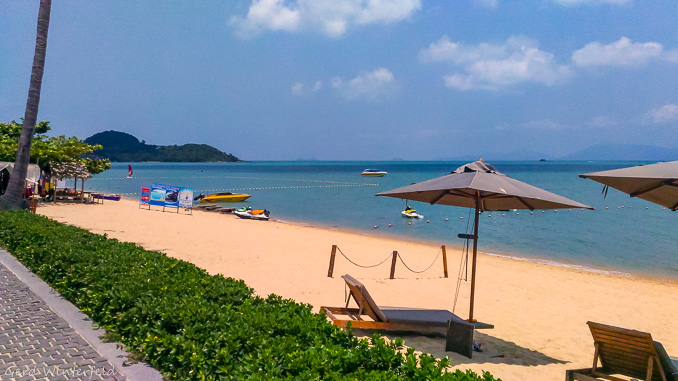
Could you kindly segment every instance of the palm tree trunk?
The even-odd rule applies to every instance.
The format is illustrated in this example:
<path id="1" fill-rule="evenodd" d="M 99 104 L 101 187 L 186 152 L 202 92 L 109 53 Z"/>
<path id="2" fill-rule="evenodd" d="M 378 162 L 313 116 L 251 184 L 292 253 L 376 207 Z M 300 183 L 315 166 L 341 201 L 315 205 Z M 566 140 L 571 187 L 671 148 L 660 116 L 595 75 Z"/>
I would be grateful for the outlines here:
<path id="1" fill-rule="evenodd" d="M 14 169 L 6 192 L 0 200 L 0 210 L 9 210 L 27 208 L 27 203 L 22 202 L 25 192 L 27 171 L 30 158 L 31 145 L 37 120 L 42 80 L 44 68 L 51 8 L 51 0 L 41 0 L 39 10 L 34 58 L 25 113 Z"/>

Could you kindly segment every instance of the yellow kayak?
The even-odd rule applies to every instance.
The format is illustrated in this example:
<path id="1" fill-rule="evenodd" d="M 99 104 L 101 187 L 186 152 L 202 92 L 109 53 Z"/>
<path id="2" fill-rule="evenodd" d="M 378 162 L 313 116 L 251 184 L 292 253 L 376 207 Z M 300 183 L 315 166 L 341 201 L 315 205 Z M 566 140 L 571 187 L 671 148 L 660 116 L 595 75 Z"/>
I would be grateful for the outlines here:
<path id="1" fill-rule="evenodd" d="M 227 202 L 234 202 L 243 201 L 249 198 L 251 196 L 248 194 L 241 194 L 226 192 L 219 193 L 211 194 L 206 196 L 199 201 L 202 203 L 206 203 Z"/>

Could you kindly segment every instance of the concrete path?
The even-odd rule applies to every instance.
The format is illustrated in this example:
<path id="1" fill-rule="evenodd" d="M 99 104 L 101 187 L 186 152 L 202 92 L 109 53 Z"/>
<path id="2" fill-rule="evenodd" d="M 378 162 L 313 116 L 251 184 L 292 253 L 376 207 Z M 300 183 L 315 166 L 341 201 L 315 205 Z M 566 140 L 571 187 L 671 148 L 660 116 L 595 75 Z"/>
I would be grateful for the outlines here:
<path id="1" fill-rule="evenodd" d="M 16 381 L 31 380 L 98 380 L 163 381 L 159 372 L 143 363 L 130 365 L 126 362 L 128 354 L 113 343 L 104 343 L 99 338 L 105 331 L 94 328 L 87 317 L 5 251 L 0 248 L 0 380 Z"/>

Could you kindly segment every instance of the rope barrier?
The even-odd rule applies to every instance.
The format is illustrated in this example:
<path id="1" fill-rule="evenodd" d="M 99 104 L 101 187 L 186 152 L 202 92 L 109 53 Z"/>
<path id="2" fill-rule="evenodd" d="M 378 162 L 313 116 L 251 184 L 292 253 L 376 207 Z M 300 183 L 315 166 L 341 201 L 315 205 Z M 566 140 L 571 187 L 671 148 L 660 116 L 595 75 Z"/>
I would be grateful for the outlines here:
<path id="1" fill-rule="evenodd" d="M 414 270 L 409 267 L 405 262 L 400 253 L 398 253 L 398 256 L 403 265 L 410 271 L 414 273 L 422 273 L 431 269 L 440 255 L 442 251 L 442 247 L 440 248 L 438 252 L 432 263 L 426 269 L 419 271 Z"/>
<path id="2" fill-rule="evenodd" d="M 337 251 L 348 261 L 355 266 L 363 268 L 371 268 L 376 267 L 384 263 L 390 258 L 392 259 L 390 275 L 389 279 L 394 279 L 396 265 L 398 258 L 408 270 L 414 273 L 422 273 L 431 269 L 442 252 L 443 258 L 444 277 L 447 278 L 447 267 L 445 245 L 441 246 L 437 254 L 429 266 L 422 270 L 415 270 L 408 266 L 399 252 L 394 251 L 380 262 L 373 265 L 360 265 L 351 259 L 336 245 L 332 245 L 331 253 L 327 277 L 331 277 L 333 276 L 336 253 Z"/>
<path id="3" fill-rule="evenodd" d="M 384 260 L 377 264 L 368 266 L 360 265 L 350 259 L 342 252 L 340 248 L 337 247 L 337 250 L 351 263 L 356 266 L 363 268 L 371 268 L 376 267 L 382 264 L 392 257 L 392 254 L 389 254 Z"/>

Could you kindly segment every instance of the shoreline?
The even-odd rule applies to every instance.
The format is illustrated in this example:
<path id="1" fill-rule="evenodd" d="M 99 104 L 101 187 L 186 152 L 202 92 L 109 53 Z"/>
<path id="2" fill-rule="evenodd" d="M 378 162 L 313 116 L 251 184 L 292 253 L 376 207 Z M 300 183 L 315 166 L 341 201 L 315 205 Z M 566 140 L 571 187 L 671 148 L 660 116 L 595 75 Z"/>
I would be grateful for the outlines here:
<path id="1" fill-rule="evenodd" d="M 538 264 L 587 272 L 595 274 L 616 276 L 631 279 L 637 279 L 652 282 L 678 284 L 678 278 L 674 278 L 652 274 L 646 272 L 640 273 L 634 273 L 626 271 L 609 268 L 604 268 L 565 262 L 547 258 L 512 252 L 492 252 L 479 249 L 478 254 L 479 254 L 529 263 Z M 323 229 L 350 234 L 360 235 L 377 239 L 391 239 L 416 244 L 435 246 L 441 246 L 440 242 L 403 236 L 399 236 L 395 233 L 386 233 L 383 235 L 370 234 L 368 230 L 353 229 L 346 227 L 325 225 L 321 223 L 289 219 L 281 220 L 272 218 L 269 222 L 312 228 Z M 458 247 L 447 246 L 453 251 L 458 251 Z"/>
<path id="2" fill-rule="evenodd" d="M 458 282 L 461 254 L 459 248 L 447 248 L 449 278 L 443 278 L 442 260 L 436 257 L 440 245 L 388 238 L 319 227 L 295 225 L 289 222 L 243 220 L 231 215 L 196 211 L 192 214 L 163 213 L 158 209 L 139 209 L 137 201 L 124 200 L 102 204 L 62 204 L 39 207 L 38 213 L 62 222 L 142 246 L 194 264 L 209 272 L 244 280 L 261 297 L 272 293 L 312 306 L 317 313 L 320 306 L 343 306 L 345 302 L 345 287 L 340 275 L 348 273 L 362 282 L 379 305 L 450 310 L 464 319 L 468 316 L 469 282 Z M 485 351 L 470 359 L 444 350 L 445 338 L 405 335 L 405 345 L 438 357 L 449 357 L 454 368 L 487 371 L 505 380 L 544 379 L 562 379 L 565 370 L 589 366 L 593 356 L 593 344 L 586 322 L 593 321 L 651 333 L 654 339 L 662 343 L 670 355 L 678 355 L 678 327 L 672 324 L 678 312 L 678 284 L 657 280 L 597 273 L 480 252 L 474 318 L 495 325 L 495 329 L 477 331 L 475 337 Z M 376 268 L 358 268 L 337 254 L 333 278 L 327 277 L 331 245 L 337 245 L 346 256 L 362 265 L 374 265 L 397 250 L 412 269 L 423 269 L 434 261 L 432 269 L 420 274 L 410 272 L 398 262 L 394 279 L 389 279 L 390 260 Z M 358 336 L 369 336 L 371 331 L 355 331 Z M 457 285 L 461 289 L 455 298 Z"/>

